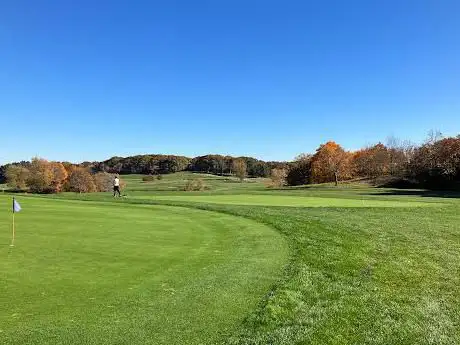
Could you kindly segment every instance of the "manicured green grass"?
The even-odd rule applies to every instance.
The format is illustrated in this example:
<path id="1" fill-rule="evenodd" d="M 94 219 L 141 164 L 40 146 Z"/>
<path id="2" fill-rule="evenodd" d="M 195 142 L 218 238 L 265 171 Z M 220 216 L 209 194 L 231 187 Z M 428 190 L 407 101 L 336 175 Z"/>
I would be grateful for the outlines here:
<path id="1" fill-rule="evenodd" d="M 224 204 L 237 205 L 251 205 L 274 206 L 303 207 L 339 207 L 343 208 L 356 207 L 412 207 L 433 206 L 440 205 L 435 203 L 428 203 L 421 201 L 387 200 L 350 199 L 345 199 L 325 197 L 310 197 L 262 194 L 264 195 L 252 194 L 245 194 L 201 195 L 194 194 L 192 195 L 169 195 L 147 196 L 139 196 L 138 199 L 152 199 L 160 201 L 164 200 L 177 201 L 184 201 L 194 203 Z"/>
<path id="2" fill-rule="evenodd" d="M 17 233 L 16 247 L 9 248 L 10 233 L 9 210 L 11 198 L 0 196 L 0 248 L 2 280 L 0 291 L 0 344 L 201 344 L 204 339 L 211 342 L 233 332 L 235 327 L 254 309 L 280 275 L 287 259 L 287 247 L 282 237 L 270 227 L 243 218 L 205 211 L 163 206 L 121 205 L 23 197 L 17 196 L 24 210 L 16 215 Z"/>
<path id="3" fill-rule="evenodd" d="M 87 336 L 88 343 L 137 343 L 131 339 L 148 339 L 154 344 L 164 344 L 163 339 L 151 335 L 158 331 L 156 322 L 179 343 L 226 344 L 275 344 L 279 345 L 302 344 L 460 344 L 460 199 L 455 194 L 370 188 L 362 184 L 347 184 L 337 188 L 328 185 L 275 190 L 266 188 L 262 179 L 241 183 L 233 179 L 203 175 L 211 189 L 201 192 L 179 192 L 186 180 L 200 175 L 182 173 L 167 176 L 158 184 L 147 185 L 137 176 L 123 177 L 128 181 L 127 198 L 113 199 L 109 193 L 86 195 L 64 194 L 60 196 L 24 199 L 38 208 L 42 205 L 64 205 L 66 217 L 72 219 L 75 211 L 67 207 L 78 207 L 77 218 L 102 223 L 111 213 L 120 214 L 119 222 L 126 220 L 130 225 L 120 228 L 120 235 L 137 231 L 142 234 L 159 231 L 156 224 L 147 217 L 139 224 L 128 215 L 132 212 L 147 213 L 164 212 L 167 219 L 173 213 L 180 234 L 197 222 L 205 228 L 197 231 L 201 234 L 225 225 L 231 239 L 221 245 L 231 252 L 242 246 L 265 246 L 267 235 L 272 243 L 261 256 L 263 271 L 252 265 L 254 258 L 252 250 L 236 255 L 230 254 L 215 264 L 219 267 L 235 257 L 246 274 L 238 277 L 238 269 L 226 271 L 223 280 L 241 279 L 234 286 L 238 286 L 251 277 L 256 291 L 243 287 L 235 299 L 233 290 L 212 295 L 214 302 L 196 312 L 196 301 L 188 310 L 185 303 L 176 302 L 175 323 L 139 316 L 144 322 L 137 322 L 138 309 L 149 301 L 161 305 L 160 299 L 149 289 L 119 305 L 116 315 L 127 323 L 109 324 L 102 311 L 81 317 L 85 327 L 80 331 L 70 328 L 65 331 L 68 336 Z M 94 252 L 116 252 L 122 260 L 116 239 L 107 241 L 99 231 L 93 232 L 75 222 L 67 240 L 84 241 L 88 238 L 99 239 L 99 249 Z M 152 283 L 155 279 L 146 277 L 162 275 L 163 267 L 156 267 L 153 262 L 161 259 L 140 248 L 136 255 L 150 257 L 149 263 L 130 259 L 130 268 L 144 267 L 135 277 Z M 73 280 L 62 285 L 49 270 L 60 263 L 56 254 L 42 266 L 42 253 L 35 251 L 35 256 L 28 261 L 31 266 L 40 265 L 46 269 L 42 279 L 46 279 L 50 288 L 58 290 L 60 286 L 67 286 L 66 291 L 73 289 Z M 262 237 L 251 237 L 251 228 L 257 224 L 269 226 L 284 238 L 284 242 L 265 228 L 259 230 Z M 107 270 L 114 282 L 118 267 L 112 267 L 108 259 L 97 266 L 99 274 Z M 101 284 L 100 301 L 112 305 L 105 292 L 119 290 L 114 284 Z M 53 314 L 53 303 L 37 298 L 35 304 L 44 310 L 42 318 Z M 1 327 L 3 334 L 28 328 L 27 316 L 13 327 Z M 199 275 L 200 279 L 220 280 L 219 269 Z M 251 225 L 234 234 L 232 225 L 251 219 Z M 78 305 L 62 300 L 61 308 L 80 311 Z M 186 296 L 193 300 L 203 289 L 191 289 Z M 214 211 L 196 219 L 187 212 Z M 14 267 L 2 270 L 8 278 L 19 270 Z M 175 266 L 177 270 L 189 270 L 185 260 Z M 32 244 L 52 241 L 37 235 Z M 287 266 L 283 269 L 286 257 L 286 247 L 276 247 L 285 243 L 289 246 Z M 32 273 L 19 273 L 21 279 L 27 282 Z M 54 232 L 59 233 L 59 226 L 48 219 Z M 7 298 L 9 306 L 20 299 L 14 296 Z M 118 229 L 116 222 L 102 234 Z M 83 251 L 77 256 L 82 260 L 90 254 Z M 119 337 L 95 336 L 105 332 Z M 76 270 L 86 266 L 65 264 Z M 24 217 L 31 208 L 25 203 Z M 161 258 L 175 257 L 168 252 Z M 174 270 L 168 278 L 175 280 Z M 221 223 L 212 223 L 223 216 Z M 95 210 L 99 210 L 97 215 L 89 216 Z M 186 317 L 191 314 L 196 315 L 192 320 Z M 157 268 L 149 272 L 150 264 Z M 203 309 L 209 313 L 202 317 Z M 169 239 L 177 238 L 174 232 Z M 144 236 L 139 242 L 147 242 Z M 24 307 L 28 303 L 18 302 Z"/>

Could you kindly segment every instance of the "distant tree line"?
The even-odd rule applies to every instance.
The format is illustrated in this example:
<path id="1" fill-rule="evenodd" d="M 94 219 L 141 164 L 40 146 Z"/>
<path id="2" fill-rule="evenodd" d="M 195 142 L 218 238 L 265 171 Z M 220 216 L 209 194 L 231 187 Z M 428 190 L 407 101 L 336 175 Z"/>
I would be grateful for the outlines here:
<path id="1" fill-rule="evenodd" d="M 204 156 L 195 157 L 191 160 L 187 170 L 197 172 L 208 173 L 218 175 L 233 175 L 237 173 L 235 170 L 243 169 L 241 165 L 245 165 L 245 171 L 243 175 L 253 177 L 266 177 L 270 176 L 271 170 L 278 167 L 287 167 L 289 163 L 283 162 L 268 162 L 249 157 L 236 157 L 217 155 L 206 155 Z"/>
<path id="2" fill-rule="evenodd" d="M 57 193 L 65 191 L 71 191 L 81 193 L 109 191 L 112 187 L 113 175 L 106 172 L 91 172 L 90 168 L 69 163 L 52 162 L 39 158 L 34 158 L 29 162 L 22 162 L 1 167 L 5 182 L 14 190 L 28 190 L 33 193 L 49 194 L 50 193 Z"/>
<path id="3" fill-rule="evenodd" d="M 460 187 L 460 136 L 444 138 L 438 132 L 431 132 L 428 139 L 422 145 L 416 145 L 390 137 L 385 144 L 379 143 L 365 147 L 356 151 L 348 151 L 335 142 L 330 141 L 320 145 L 313 154 L 300 154 L 293 162 L 268 162 L 249 157 L 237 157 L 218 155 L 206 155 L 193 158 L 171 155 L 141 155 L 126 157 L 114 157 L 101 162 L 84 162 L 76 165 L 66 162 L 49 162 L 36 158 L 29 162 L 25 161 L 0 166 L 0 183 L 7 183 L 14 188 L 21 189 L 27 188 L 36 193 L 50 193 L 68 190 L 80 192 L 106 190 L 110 188 L 110 182 L 113 174 L 134 174 L 157 175 L 186 171 L 223 175 L 233 175 L 243 181 L 245 177 L 271 177 L 270 187 L 292 186 L 308 184 L 333 182 L 337 185 L 341 181 L 359 178 L 379 179 L 383 178 L 397 186 L 415 186 L 434 189 L 446 189 Z M 86 179 L 86 190 L 76 186 Z"/>
<path id="4" fill-rule="evenodd" d="M 171 155 L 155 155 L 139 155 L 127 157 L 113 157 L 107 160 L 100 162 L 83 162 L 79 164 L 74 164 L 63 162 L 64 165 L 72 165 L 87 169 L 90 173 L 104 172 L 115 174 L 134 174 L 157 175 L 175 173 L 181 171 L 188 171 L 213 174 L 218 175 L 233 175 L 236 173 L 234 167 L 237 162 L 244 162 L 245 166 L 245 176 L 254 177 L 268 177 L 273 168 L 283 167 L 287 167 L 288 163 L 280 162 L 267 162 L 250 157 L 236 157 L 217 155 L 206 155 L 193 158 Z M 28 168 L 31 163 L 27 161 L 24 161 L 5 165 L 0 167 L 0 183 L 5 183 L 6 179 L 6 171 L 9 166 Z"/>
<path id="5" fill-rule="evenodd" d="M 289 163 L 275 162 L 267 162 L 250 157 L 236 157 L 217 155 L 208 155 L 191 158 L 182 156 L 153 154 L 155 155 L 139 155 L 127 157 L 114 157 L 101 162 L 83 162 L 79 164 L 74 164 L 67 162 L 51 162 L 38 158 L 34 158 L 30 161 L 23 161 L 4 165 L 0 167 L 0 183 L 7 183 L 11 188 L 19 190 L 27 189 L 35 193 L 55 193 L 63 191 L 91 192 L 111 189 L 110 184 L 114 174 L 144 174 L 148 176 L 167 174 L 183 171 L 188 171 L 221 175 L 234 175 L 243 181 L 245 177 L 268 177 L 274 167 L 287 167 Z M 53 176 L 60 172 L 59 177 Z M 104 183 L 101 182 L 104 175 Z M 110 187 L 101 188 L 106 185 Z"/>
<path id="6" fill-rule="evenodd" d="M 102 162 L 86 162 L 86 165 L 91 168 L 95 172 L 106 172 L 120 174 L 150 174 L 154 175 L 159 174 L 167 174 L 182 171 L 187 169 L 190 163 L 191 159 L 183 156 L 165 155 L 137 155 L 124 158 L 122 157 L 114 157 Z"/>

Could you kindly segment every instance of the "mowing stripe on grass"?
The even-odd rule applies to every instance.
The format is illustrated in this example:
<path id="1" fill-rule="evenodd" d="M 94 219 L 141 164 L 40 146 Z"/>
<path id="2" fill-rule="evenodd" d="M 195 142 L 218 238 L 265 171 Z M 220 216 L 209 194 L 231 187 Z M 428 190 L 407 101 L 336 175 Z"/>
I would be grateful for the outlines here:
<path id="1" fill-rule="evenodd" d="M 163 200 L 193 202 L 219 204 L 246 205 L 275 206 L 300 207 L 331 207 L 352 208 L 387 207 L 391 208 L 396 207 L 411 207 L 442 206 L 442 203 L 392 200 L 346 199 L 342 198 L 312 197 L 286 196 L 278 195 L 238 194 L 224 195 L 199 195 L 194 194 L 190 195 L 162 195 L 140 196 L 133 196 L 137 199 Z"/>

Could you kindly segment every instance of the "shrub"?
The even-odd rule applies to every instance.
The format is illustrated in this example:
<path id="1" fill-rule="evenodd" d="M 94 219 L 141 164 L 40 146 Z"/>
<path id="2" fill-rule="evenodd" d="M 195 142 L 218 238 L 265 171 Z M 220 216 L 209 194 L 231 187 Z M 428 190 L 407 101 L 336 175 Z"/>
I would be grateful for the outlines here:
<path id="1" fill-rule="evenodd" d="M 285 169 L 280 168 L 276 168 L 271 170 L 271 174 L 270 176 L 271 182 L 270 186 L 272 187 L 279 188 L 285 185 L 286 184 L 287 170 Z"/>
<path id="2" fill-rule="evenodd" d="M 112 190 L 113 182 L 114 177 L 110 174 L 105 172 L 100 172 L 94 175 L 94 181 L 96 188 L 97 192 L 107 192 Z"/>
<path id="3" fill-rule="evenodd" d="M 192 180 L 188 180 L 184 188 L 184 191 L 201 191 L 205 189 L 206 189 L 206 187 L 202 179 L 194 179 Z"/>
<path id="4" fill-rule="evenodd" d="M 151 182 L 155 180 L 155 176 L 153 175 L 146 175 L 148 176 L 143 176 L 142 179 L 142 181 L 147 182 Z"/>
<path id="5" fill-rule="evenodd" d="M 191 191 L 193 190 L 194 182 L 193 180 L 188 180 L 185 185 L 183 190 L 186 191 Z"/>
<path id="6" fill-rule="evenodd" d="M 69 190 L 80 193 L 88 193 L 97 191 L 96 185 L 93 177 L 86 169 L 82 168 L 76 168 L 71 174 L 69 178 L 68 185 Z"/>

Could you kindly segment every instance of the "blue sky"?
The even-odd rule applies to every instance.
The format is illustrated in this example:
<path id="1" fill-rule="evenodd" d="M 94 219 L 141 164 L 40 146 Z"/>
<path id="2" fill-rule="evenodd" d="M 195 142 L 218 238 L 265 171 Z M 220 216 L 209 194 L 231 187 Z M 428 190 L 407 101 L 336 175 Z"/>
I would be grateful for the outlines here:
<path id="1" fill-rule="evenodd" d="M 2 128 L 0 139 L 0 163 L 30 158 L 36 155 L 55 160 L 100 160 L 116 155 L 151 153 L 183 154 L 190 156 L 209 153 L 249 155 L 269 160 L 289 160 L 299 153 L 313 151 L 322 141 L 335 140 L 350 150 L 384 139 L 390 134 L 420 143 L 430 129 L 438 129 L 449 136 L 460 133 L 460 4 L 458 0 L 313 1 L 227 0 L 125 1 L 14 0 L 0 3 L 0 117 Z"/>

